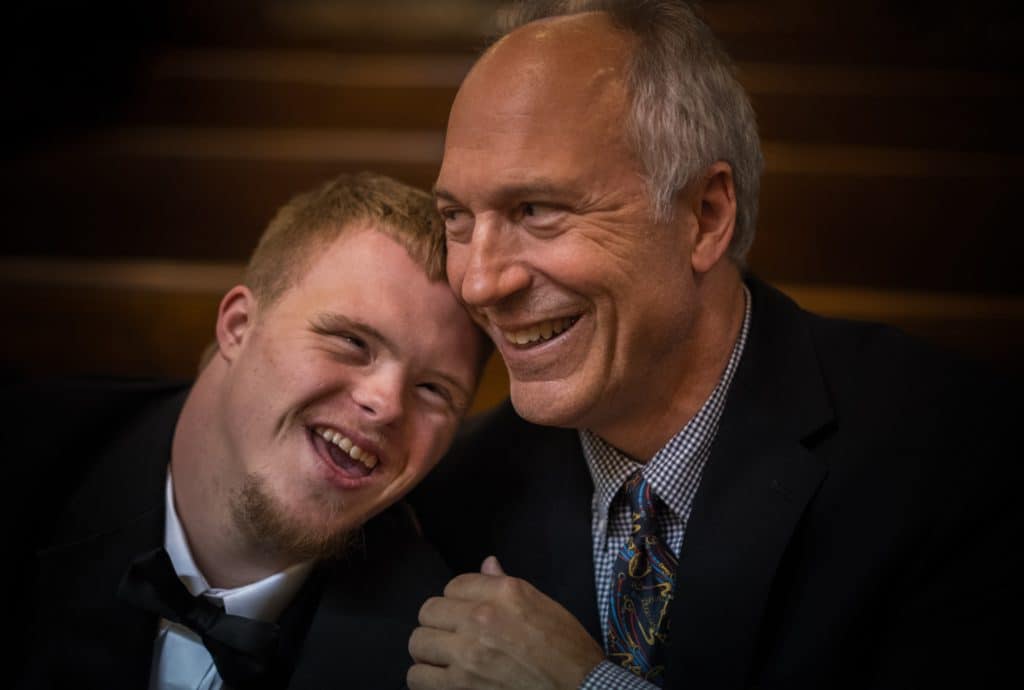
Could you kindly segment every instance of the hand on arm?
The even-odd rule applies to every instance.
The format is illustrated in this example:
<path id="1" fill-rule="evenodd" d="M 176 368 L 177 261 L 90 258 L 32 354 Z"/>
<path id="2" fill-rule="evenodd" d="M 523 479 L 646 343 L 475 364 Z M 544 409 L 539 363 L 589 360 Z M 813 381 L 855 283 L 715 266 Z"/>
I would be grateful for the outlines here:
<path id="1" fill-rule="evenodd" d="M 445 589 L 444 596 L 429 599 L 420 610 L 419 625 L 410 638 L 409 650 L 416 663 L 410 668 L 407 678 L 410 690 L 433 690 L 441 688 L 579 688 L 587 674 L 605 658 L 602 648 L 567 610 L 523 580 L 505 575 L 495 558 L 489 557 L 482 566 L 481 573 L 465 574 L 454 578 Z"/>

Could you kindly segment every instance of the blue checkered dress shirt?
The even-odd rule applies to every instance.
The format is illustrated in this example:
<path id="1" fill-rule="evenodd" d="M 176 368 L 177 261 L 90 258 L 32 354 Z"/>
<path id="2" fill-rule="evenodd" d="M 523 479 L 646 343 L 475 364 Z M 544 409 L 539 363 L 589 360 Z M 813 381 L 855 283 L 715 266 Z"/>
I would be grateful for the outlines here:
<path id="1" fill-rule="evenodd" d="M 592 530 L 595 580 L 603 639 L 607 642 L 608 610 L 612 570 L 616 553 L 624 546 L 630 530 L 629 504 L 622 495 L 616 499 L 623 482 L 639 469 L 668 509 L 658 512 L 659 532 L 676 555 L 681 554 L 685 530 L 706 461 L 716 434 L 731 382 L 744 350 L 751 318 L 751 296 L 744 286 L 746 307 L 742 327 L 726 367 L 717 385 L 698 412 L 646 465 L 636 462 L 589 431 L 581 430 L 579 436 L 595 487 L 592 503 Z M 645 689 L 657 687 L 609 661 L 603 661 L 588 675 L 581 686 L 582 690 L 613 688 L 617 690 Z"/>

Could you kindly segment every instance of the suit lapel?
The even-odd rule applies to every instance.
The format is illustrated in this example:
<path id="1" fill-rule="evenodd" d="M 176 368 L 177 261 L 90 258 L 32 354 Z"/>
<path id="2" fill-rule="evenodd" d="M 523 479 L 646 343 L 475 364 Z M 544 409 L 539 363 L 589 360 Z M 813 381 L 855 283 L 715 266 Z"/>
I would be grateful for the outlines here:
<path id="1" fill-rule="evenodd" d="M 752 280 L 753 320 L 744 356 L 730 391 L 720 426 L 694 505 L 679 563 L 669 651 L 668 686 L 730 688 L 743 686 L 754 660 L 756 640 L 776 570 L 804 509 L 828 472 L 806 447 L 811 437 L 826 428 L 834 415 L 819 371 L 816 353 L 798 310 L 784 296 Z"/>
<path id="2" fill-rule="evenodd" d="M 405 507 L 401 503 L 370 522 L 363 531 L 364 541 L 344 558 L 319 565 L 312 584 L 317 591 L 313 602 L 315 607 L 304 638 L 296 641 L 297 659 L 289 687 L 293 690 L 318 690 L 325 687 L 376 688 L 402 688 L 412 661 L 408 653 L 408 640 L 416 624 L 417 613 L 425 600 L 432 596 L 439 596 L 452 575 L 438 553 L 413 531 Z"/>
<path id="3" fill-rule="evenodd" d="M 53 544 L 38 553 L 39 592 L 55 608 L 57 624 L 43 619 L 41 632 L 49 641 L 50 673 L 67 674 L 83 686 L 139 688 L 147 685 L 157 617 L 134 610 L 116 599 L 117 588 L 131 558 L 163 542 L 165 478 L 173 431 L 185 393 L 160 401 L 106 448 L 69 503 Z"/>
<path id="4" fill-rule="evenodd" d="M 570 611 L 598 641 L 602 638 L 596 605 L 591 528 L 591 504 L 593 485 L 575 430 L 533 427 L 524 437 L 530 438 L 529 448 L 518 449 L 517 455 L 526 454 L 527 458 L 515 458 L 514 461 L 522 463 L 529 475 L 527 486 L 510 519 L 498 521 L 504 533 L 495 535 L 495 543 L 502 546 L 498 555 L 507 573 L 526 580 Z"/>
<path id="5" fill-rule="evenodd" d="M 366 611 L 366 600 L 354 593 L 362 588 L 350 589 L 350 578 L 341 576 L 324 590 L 310 625 L 289 685 L 292 690 L 317 690 L 324 687 L 382 688 L 400 688 L 404 686 L 406 673 L 412 662 L 407 652 L 408 640 L 414 628 L 412 616 L 423 600 L 407 611 L 404 620 L 389 617 L 386 610 Z M 392 602 L 374 595 L 384 609 Z"/>

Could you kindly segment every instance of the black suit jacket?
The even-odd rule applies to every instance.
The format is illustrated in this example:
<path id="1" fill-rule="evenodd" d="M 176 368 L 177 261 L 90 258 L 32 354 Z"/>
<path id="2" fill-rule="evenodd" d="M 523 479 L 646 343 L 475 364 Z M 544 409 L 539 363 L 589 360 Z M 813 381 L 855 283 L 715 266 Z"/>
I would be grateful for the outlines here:
<path id="1" fill-rule="evenodd" d="M 666 688 L 925 688 L 959 679 L 978 687 L 1006 666 L 1012 646 L 1009 622 L 1016 624 L 1016 555 L 1020 550 L 1019 461 L 1005 444 L 1007 389 L 989 376 L 919 344 L 887 327 L 823 319 L 802 311 L 782 294 L 750 277 L 753 306 L 751 331 L 695 501 L 680 557 L 666 672 Z M 575 431 L 529 425 L 507 403 L 469 426 L 443 464 L 413 496 L 427 535 L 457 571 L 475 571 L 486 554 L 496 554 L 509 574 L 522 577 L 565 606 L 600 640 L 593 570 L 590 504 L 593 486 Z"/>
<path id="2" fill-rule="evenodd" d="M 8 526 L 28 569 L 20 573 L 22 596 L 15 606 L 29 623 L 22 651 L 26 662 L 20 688 L 146 688 L 158 619 L 119 602 L 115 593 L 129 562 L 140 553 L 163 544 L 166 472 L 172 435 L 187 389 L 177 386 L 104 382 L 25 387 L 11 392 L 21 413 L 15 413 L 18 442 L 8 446 L 6 465 L 16 471 L 19 494 L 10 496 L 7 507 L 13 509 Z M 281 648 L 282 661 L 293 668 L 289 688 L 400 688 L 411 663 L 406 647 L 422 601 L 441 592 L 451 574 L 437 554 L 418 537 L 406 505 L 399 505 L 370 521 L 359 544 L 342 560 L 320 563 L 280 620 L 287 643 Z"/>

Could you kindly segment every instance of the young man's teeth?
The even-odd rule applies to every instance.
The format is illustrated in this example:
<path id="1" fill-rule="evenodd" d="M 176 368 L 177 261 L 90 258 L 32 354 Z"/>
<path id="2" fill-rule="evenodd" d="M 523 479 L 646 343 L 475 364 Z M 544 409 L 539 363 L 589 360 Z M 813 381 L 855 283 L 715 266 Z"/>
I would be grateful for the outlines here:
<path id="1" fill-rule="evenodd" d="M 356 446 L 350 439 L 331 429 L 321 427 L 316 429 L 316 432 L 327 441 L 337 446 L 354 460 L 359 461 L 369 469 L 373 469 L 378 462 L 378 458 L 374 455 Z"/>
<path id="2" fill-rule="evenodd" d="M 511 332 L 505 332 L 505 337 L 511 342 L 517 345 L 524 345 L 540 341 L 546 341 L 568 329 L 573 324 L 573 319 L 571 317 L 560 319 L 550 320 L 523 330 Z"/>

